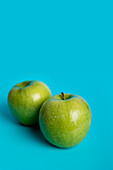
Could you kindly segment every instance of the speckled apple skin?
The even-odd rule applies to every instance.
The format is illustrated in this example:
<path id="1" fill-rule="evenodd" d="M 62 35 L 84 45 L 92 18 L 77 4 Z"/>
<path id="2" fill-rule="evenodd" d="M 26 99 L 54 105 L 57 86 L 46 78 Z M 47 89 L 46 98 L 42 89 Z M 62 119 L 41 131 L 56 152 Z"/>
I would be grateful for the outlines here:
<path id="1" fill-rule="evenodd" d="M 51 92 L 47 85 L 40 81 L 24 81 L 26 82 L 19 83 L 14 86 L 10 91 L 8 95 L 8 104 L 10 111 L 15 118 L 21 123 L 25 125 L 32 125 L 36 123 L 38 118 L 39 112 L 39 110 L 44 101 L 48 98 L 51 97 Z"/>
<path id="2" fill-rule="evenodd" d="M 62 100 L 62 96 L 61 95 L 57 95 L 47 100 L 42 106 L 40 110 L 39 117 L 39 122 L 40 128 L 43 134 L 48 141 L 52 144 L 58 147 L 65 148 L 69 148 L 74 146 L 80 143 L 85 137 L 90 127 L 92 118 L 91 113 L 91 111 L 88 104 L 87 103 L 82 97 L 75 95 L 65 94 L 65 100 Z"/>

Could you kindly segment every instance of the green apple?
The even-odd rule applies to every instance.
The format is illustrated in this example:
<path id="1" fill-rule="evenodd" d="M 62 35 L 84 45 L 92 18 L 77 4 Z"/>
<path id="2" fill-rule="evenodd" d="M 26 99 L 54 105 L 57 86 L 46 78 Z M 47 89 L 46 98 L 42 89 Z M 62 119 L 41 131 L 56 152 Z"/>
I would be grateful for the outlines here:
<path id="1" fill-rule="evenodd" d="M 69 148 L 74 146 L 80 143 L 85 137 L 88 132 L 89 128 L 90 128 L 92 116 L 91 115 L 91 111 L 88 104 L 82 97 L 75 95 L 60 93 L 62 94 L 56 95 L 54 96 L 45 101 L 40 110 L 39 115 L 39 122 L 40 128 L 45 138 L 52 144 L 58 147 L 65 148 Z"/>
<path id="2" fill-rule="evenodd" d="M 8 95 L 8 104 L 10 111 L 15 118 L 21 123 L 25 125 L 32 125 L 36 123 L 38 118 L 39 110 L 44 101 L 48 98 L 51 97 L 51 92 L 47 85 L 40 81 L 26 81 L 19 83 L 14 86 L 10 91 Z"/>

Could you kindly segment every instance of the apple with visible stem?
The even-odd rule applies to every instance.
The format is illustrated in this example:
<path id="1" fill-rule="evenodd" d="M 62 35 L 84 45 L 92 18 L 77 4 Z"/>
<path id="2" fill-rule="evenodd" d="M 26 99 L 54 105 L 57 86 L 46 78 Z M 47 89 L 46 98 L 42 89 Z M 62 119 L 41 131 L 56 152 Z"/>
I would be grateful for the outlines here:
<path id="1" fill-rule="evenodd" d="M 8 95 L 8 104 L 10 111 L 15 118 L 21 123 L 25 125 L 32 125 L 36 124 L 38 118 L 39 112 L 39 110 L 44 101 L 48 98 L 51 97 L 51 92 L 47 85 L 40 81 L 25 81 L 20 83 L 19 83 L 14 86 L 10 91 Z"/>
<path id="2" fill-rule="evenodd" d="M 69 148 L 74 146 L 80 143 L 85 137 L 90 127 L 92 118 L 90 108 L 87 102 L 81 97 L 77 95 L 67 94 L 62 93 L 58 95 L 56 95 L 54 96 L 45 101 L 40 110 L 39 115 L 39 123 L 42 133 L 47 140 L 52 144 L 58 147 L 65 148 Z"/>

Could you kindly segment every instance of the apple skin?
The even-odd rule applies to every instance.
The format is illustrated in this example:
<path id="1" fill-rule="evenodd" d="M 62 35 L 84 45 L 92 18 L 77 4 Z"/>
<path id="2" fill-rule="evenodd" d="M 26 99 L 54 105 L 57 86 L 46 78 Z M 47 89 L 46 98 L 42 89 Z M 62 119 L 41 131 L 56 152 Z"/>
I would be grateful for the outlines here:
<path id="1" fill-rule="evenodd" d="M 88 104 L 82 97 L 75 95 L 68 94 L 64 94 L 65 98 L 65 100 L 62 99 L 62 95 L 60 94 L 55 96 L 54 96 L 45 101 L 40 110 L 39 115 L 39 122 L 40 128 L 45 138 L 52 144 L 58 147 L 65 148 L 69 148 L 75 146 L 81 142 L 85 137 L 90 127 L 92 118 L 91 111 Z"/>
<path id="2" fill-rule="evenodd" d="M 8 95 L 8 104 L 10 111 L 15 118 L 21 123 L 25 125 L 33 125 L 37 123 L 38 116 L 39 114 L 39 110 L 44 101 L 48 98 L 51 97 L 51 92 L 47 85 L 40 81 L 25 81 L 20 83 L 19 83 L 14 86 L 10 91 Z"/>

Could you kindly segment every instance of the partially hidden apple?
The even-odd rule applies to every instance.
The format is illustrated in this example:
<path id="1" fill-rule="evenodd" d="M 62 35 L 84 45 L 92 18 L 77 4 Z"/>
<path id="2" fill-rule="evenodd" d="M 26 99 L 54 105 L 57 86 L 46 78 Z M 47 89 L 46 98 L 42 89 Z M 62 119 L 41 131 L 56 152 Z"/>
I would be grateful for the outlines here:
<path id="1" fill-rule="evenodd" d="M 87 102 L 81 97 L 77 95 L 75 95 L 60 93 L 62 94 L 56 95 L 54 96 L 45 101 L 40 110 L 39 117 L 39 122 L 40 128 L 45 138 L 52 144 L 58 147 L 65 148 L 69 148 L 74 146 L 80 143 L 85 137 L 90 127 L 92 118 L 91 113 L 91 111 Z"/>
<path id="2" fill-rule="evenodd" d="M 25 125 L 34 125 L 37 121 L 39 113 L 39 110 L 44 101 L 48 98 L 51 97 L 51 92 L 47 85 L 40 81 L 26 81 L 19 83 L 14 86 L 10 91 L 8 95 L 8 104 L 10 111 L 15 118 L 21 123 Z"/>

